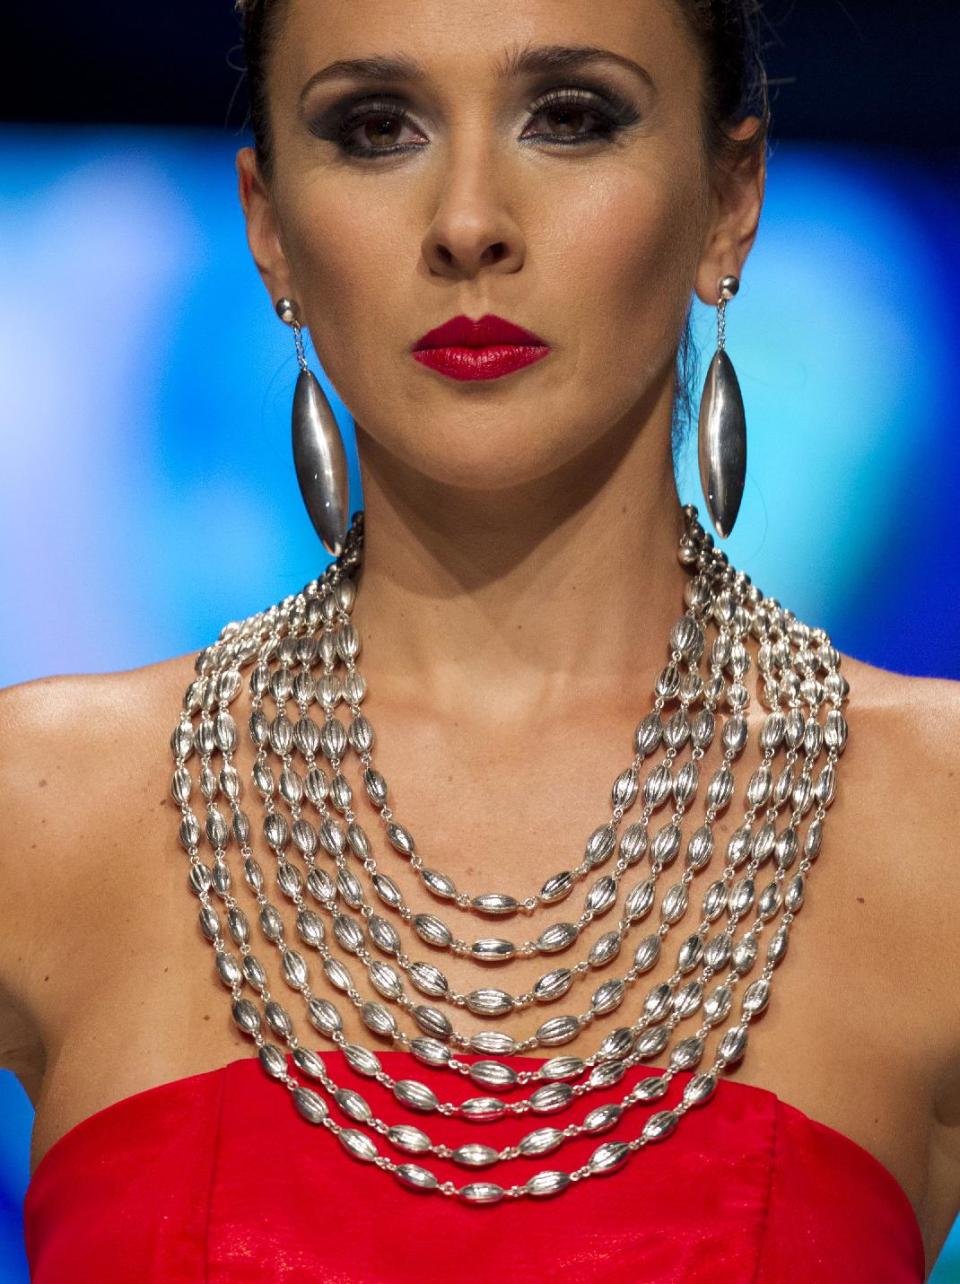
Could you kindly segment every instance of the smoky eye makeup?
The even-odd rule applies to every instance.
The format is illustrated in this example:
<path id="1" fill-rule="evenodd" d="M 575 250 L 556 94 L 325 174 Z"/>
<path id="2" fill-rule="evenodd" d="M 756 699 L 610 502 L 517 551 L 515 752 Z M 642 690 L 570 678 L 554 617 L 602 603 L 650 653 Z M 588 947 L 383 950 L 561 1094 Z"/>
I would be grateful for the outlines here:
<path id="1" fill-rule="evenodd" d="M 645 115 L 637 104 L 600 79 L 579 75 L 550 85 L 529 98 L 526 110 L 528 118 L 517 140 L 521 143 L 563 147 L 612 141 L 642 121 Z M 333 144 L 345 158 L 374 160 L 410 152 L 428 145 L 429 137 L 419 124 L 406 95 L 394 89 L 375 92 L 366 89 L 342 95 L 320 108 L 303 112 L 307 132 L 321 141 Z M 531 131 L 530 126 L 541 120 L 543 125 Z"/>

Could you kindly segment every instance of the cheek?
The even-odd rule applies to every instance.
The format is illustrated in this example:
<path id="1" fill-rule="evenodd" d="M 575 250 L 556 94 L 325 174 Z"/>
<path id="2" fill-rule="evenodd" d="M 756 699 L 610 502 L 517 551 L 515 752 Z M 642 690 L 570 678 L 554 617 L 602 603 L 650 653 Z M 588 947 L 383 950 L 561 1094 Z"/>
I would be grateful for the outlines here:
<path id="1" fill-rule="evenodd" d="M 613 380 L 631 379 L 643 386 L 671 359 L 690 299 L 700 247 L 700 190 L 695 174 L 656 168 L 638 173 L 635 166 L 629 175 L 617 174 L 572 208 L 550 244 L 550 273 L 579 345 L 591 350 L 591 360 Z"/>
<path id="2" fill-rule="evenodd" d="M 372 343 L 382 350 L 386 342 L 403 343 L 403 324 L 415 324 L 415 266 L 420 248 L 411 241 L 412 216 L 405 217 L 400 206 L 373 189 L 329 182 L 298 190 L 287 203 L 283 217 L 285 252 L 295 278 L 303 311 L 311 321 L 328 375 L 337 384 L 340 374 L 354 370 L 347 382 L 355 381 L 358 362 L 370 362 Z M 421 330 L 411 331 L 409 341 L 415 339 Z"/>

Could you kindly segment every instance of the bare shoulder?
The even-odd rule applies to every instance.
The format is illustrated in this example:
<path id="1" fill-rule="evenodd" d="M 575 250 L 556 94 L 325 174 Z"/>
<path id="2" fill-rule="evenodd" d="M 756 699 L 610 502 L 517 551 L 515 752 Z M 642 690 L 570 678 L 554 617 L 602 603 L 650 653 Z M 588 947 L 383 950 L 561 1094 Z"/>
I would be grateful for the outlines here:
<path id="1" fill-rule="evenodd" d="M 949 922 L 951 893 L 960 891 L 960 862 L 957 857 L 956 815 L 960 800 L 960 681 L 949 678 L 910 676 L 842 655 L 841 668 L 851 686 L 845 711 L 851 731 L 843 762 L 848 794 L 858 822 L 882 850 L 891 854 L 905 913 L 913 903 L 922 914 L 937 916 L 942 910 L 944 927 Z M 934 903 L 929 896 L 939 887 Z"/>
<path id="2" fill-rule="evenodd" d="M 883 709 L 894 712 L 912 709 L 918 712 L 925 706 L 929 709 L 936 709 L 945 701 L 955 717 L 960 717 L 960 679 L 908 675 L 875 665 L 842 652 L 841 667 L 851 684 L 851 698 L 859 697 L 875 709 Z"/>
<path id="3" fill-rule="evenodd" d="M 104 854 L 124 831 L 131 835 L 148 808 L 163 805 L 164 783 L 169 773 L 169 739 L 185 689 L 194 676 L 192 653 L 138 668 L 103 674 L 55 675 L 0 689 L 0 875 L 5 893 L 0 900 L 0 1066 L 13 1070 L 32 1094 L 43 1067 L 42 1029 L 43 979 L 50 971 L 52 941 L 64 943 L 74 895 L 111 875 Z"/>
<path id="4" fill-rule="evenodd" d="M 960 679 L 905 675 L 843 655 L 841 667 L 851 687 L 847 710 L 851 744 L 856 746 L 857 773 L 867 772 L 871 800 L 880 804 L 889 821 L 908 816 L 919 825 L 913 847 L 936 838 L 949 847 L 956 806 L 960 801 Z M 945 872 L 940 861 L 927 860 L 924 866 Z"/>
<path id="5" fill-rule="evenodd" d="M 39 830 L 74 831 L 86 815 L 102 813 L 111 788 L 125 780 L 145 786 L 141 768 L 150 754 L 161 762 L 169 741 L 157 733 L 167 721 L 172 732 L 184 690 L 194 675 L 192 653 L 153 664 L 105 674 L 60 675 L 40 678 L 0 690 L 0 765 L 3 783 L 1 844 L 7 855 L 4 865 L 37 866 L 39 858 L 26 855 L 42 849 L 47 860 L 54 858 L 49 836 Z M 19 854 L 17 861 L 9 854 L 13 845 Z"/>
<path id="6" fill-rule="evenodd" d="M 956 910 L 960 895 L 960 683 L 950 678 L 911 676 L 879 668 L 845 656 L 840 661 L 851 687 L 847 716 L 851 729 L 844 764 L 847 798 L 854 798 L 852 815 L 883 914 L 889 955 L 906 998 L 911 1031 L 922 1041 L 938 1114 L 953 1121 L 957 1188 L 960 1192 L 960 990 L 953 961 L 960 950 Z"/>

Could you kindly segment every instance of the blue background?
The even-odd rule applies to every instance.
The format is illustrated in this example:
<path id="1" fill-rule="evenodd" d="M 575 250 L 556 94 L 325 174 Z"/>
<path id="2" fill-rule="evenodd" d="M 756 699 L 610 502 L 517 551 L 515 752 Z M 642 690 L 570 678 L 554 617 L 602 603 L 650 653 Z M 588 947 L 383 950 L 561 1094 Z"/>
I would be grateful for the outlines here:
<path id="1" fill-rule="evenodd" d="M 262 608 L 316 576 L 325 560 L 300 502 L 289 454 L 289 416 L 296 364 L 290 332 L 274 316 L 247 249 L 232 167 L 236 145 L 219 130 L 22 125 L 0 130 L 0 590 L 7 628 L 0 630 L 0 686 L 52 673 L 105 671 L 145 664 L 209 643 L 225 622 Z M 728 316 L 728 347 L 742 384 L 750 433 L 747 489 L 728 555 L 767 593 L 826 627 L 842 651 L 901 672 L 960 677 L 960 564 L 951 541 L 960 461 L 955 354 L 960 343 L 960 197 L 955 155 L 782 141 L 771 155 L 766 207 L 758 241 Z M 13 1075 L 0 1071 L 0 1282 L 27 1280 L 20 1226 L 32 1109 Z M 693 433 L 677 474 L 681 498 L 701 505 Z M 960 1233 L 955 1232 L 932 1280 L 960 1282 Z M 714 313 L 696 304 L 696 325 L 705 357 L 712 349 Z M 326 383 L 350 442 L 350 420 Z"/>

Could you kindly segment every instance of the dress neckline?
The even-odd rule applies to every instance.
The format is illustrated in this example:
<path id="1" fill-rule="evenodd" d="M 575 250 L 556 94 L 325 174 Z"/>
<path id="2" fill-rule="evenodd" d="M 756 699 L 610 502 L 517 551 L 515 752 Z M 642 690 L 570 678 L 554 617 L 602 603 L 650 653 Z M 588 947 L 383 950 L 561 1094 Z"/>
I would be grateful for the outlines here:
<path id="1" fill-rule="evenodd" d="M 60 1161 L 79 1138 L 130 1105 L 159 1094 L 174 1093 L 213 1076 L 224 1075 L 246 1064 L 257 1069 L 260 1076 L 264 1074 L 257 1056 L 253 1054 L 237 1057 L 222 1065 L 147 1087 L 110 1103 L 79 1120 L 56 1139 L 41 1157 L 29 1179 L 24 1204 L 29 1200 L 30 1193 L 40 1174 Z M 912 1223 L 918 1240 L 923 1244 L 923 1236 L 916 1210 L 900 1181 L 883 1161 L 847 1134 L 815 1118 L 781 1098 L 771 1090 L 733 1079 L 721 1078 L 720 1083 L 728 1094 L 731 1089 L 740 1094 L 749 1094 L 760 1100 L 773 1100 L 778 1106 L 811 1127 L 828 1135 L 837 1143 L 859 1153 L 872 1166 L 900 1203 Z M 552 1058 L 522 1054 L 500 1054 L 497 1060 L 541 1064 Z M 406 1049 L 376 1049 L 379 1059 L 412 1058 Z M 321 1057 L 345 1056 L 340 1048 L 310 1049 Z M 458 1056 L 467 1061 L 486 1059 L 486 1054 L 458 1051 Z M 650 1067 L 651 1075 L 658 1072 L 656 1067 Z M 288 1065 L 292 1056 L 287 1053 Z"/>

